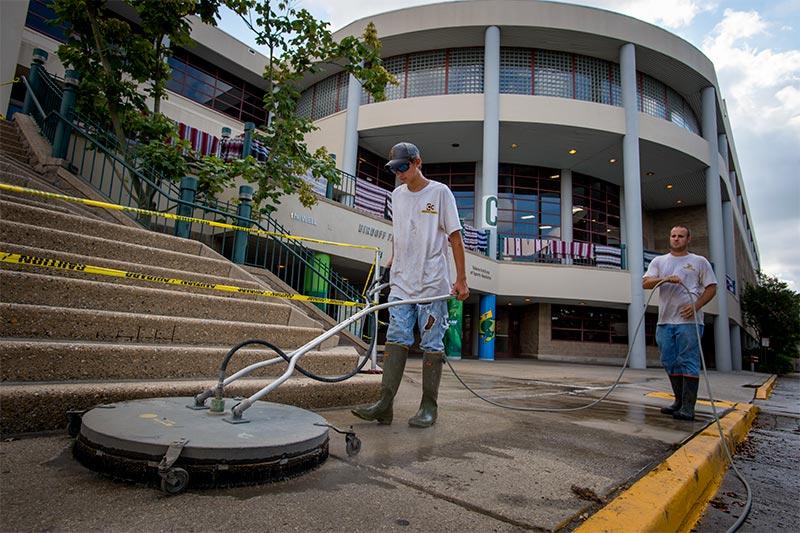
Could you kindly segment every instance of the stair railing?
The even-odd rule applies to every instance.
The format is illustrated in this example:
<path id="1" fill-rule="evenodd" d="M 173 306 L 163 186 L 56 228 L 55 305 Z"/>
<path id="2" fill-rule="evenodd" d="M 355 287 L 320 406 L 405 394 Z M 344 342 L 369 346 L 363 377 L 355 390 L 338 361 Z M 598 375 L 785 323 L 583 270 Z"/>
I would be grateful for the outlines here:
<path id="1" fill-rule="evenodd" d="M 107 129 L 75 113 L 65 116 L 60 108 L 63 92 L 54 78 L 41 69 L 37 87 L 32 87 L 28 79 L 23 76 L 23 81 L 32 99 L 30 114 L 46 138 L 53 144 L 59 123 L 67 124 L 71 130 L 64 160 L 69 170 L 89 184 L 112 203 L 162 212 L 180 211 L 182 215 L 260 229 L 273 235 L 249 235 L 249 245 L 244 264 L 267 269 L 296 291 L 302 294 L 307 277 L 314 276 L 328 290 L 327 298 L 339 300 L 365 302 L 360 291 L 329 266 L 315 260 L 314 253 L 300 242 L 280 235 L 289 235 L 285 228 L 268 215 L 254 218 L 239 216 L 235 204 L 215 201 L 211 204 L 182 200 L 179 186 L 150 169 L 137 166 L 130 147 L 120 147 L 116 138 Z M 190 223 L 189 236 L 204 243 L 225 257 L 231 259 L 236 231 L 197 223 Z M 127 213 L 137 222 L 147 229 L 164 233 L 175 233 L 175 221 L 157 217 Z M 357 312 L 357 308 L 331 304 L 316 304 L 336 321 L 343 321 Z M 362 334 L 358 326 L 350 330 L 356 335 Z"/>

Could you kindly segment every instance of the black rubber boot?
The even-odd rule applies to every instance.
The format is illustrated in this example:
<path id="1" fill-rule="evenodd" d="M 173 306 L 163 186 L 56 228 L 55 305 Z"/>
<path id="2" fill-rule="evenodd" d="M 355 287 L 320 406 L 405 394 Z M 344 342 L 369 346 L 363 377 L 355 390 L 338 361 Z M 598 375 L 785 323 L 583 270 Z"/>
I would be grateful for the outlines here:
<path id="1" fill-rule="evenodd" d="M 362 419 L 370 421 L 376 420 L 380 424 L 388 425 L 392 423 L 393 417 L 393 400 L 398 390 L 403 374 L 408 354 L 408 347 L 396 344 L 386 344 L 382 365 L 383 371 L 381 389 L 381 396 L 378 402 L 370 406 L 357 408 L 350 410 L 354 415 Z"/>
<path id="2" fill-rule="evenodd" d="M 681 408 L 673 413 L 673 418 L 680 420 L 685 420 L 690 421 L 694 420 L 695 405 L 697 398 L 699 383 L 699 377 L 683 377 L 682 390 L 682 403 Z"/>
<path id="3" fill-rule="evenodd" d="M 682 395 L 683 385 L 681 376 L 669 375 L 669 378 L 674 395 L 674 401 L 672 405 L 660 409 L 661 413 L 666 414 L 672 414 L 680 409 L 682 404 Z"/>
<path id="4" fill-rule="evenodd" d="M 439 385 L 441 380 L 444 357 L 443 353 L 439 352 L 426 352 L 423 356 L 423 390 L 421 403 L 418 411 L 408 422 L 411 427 L 427 428 L 434 424 L 437 418 L 438 405 L 437 402 Z"/>

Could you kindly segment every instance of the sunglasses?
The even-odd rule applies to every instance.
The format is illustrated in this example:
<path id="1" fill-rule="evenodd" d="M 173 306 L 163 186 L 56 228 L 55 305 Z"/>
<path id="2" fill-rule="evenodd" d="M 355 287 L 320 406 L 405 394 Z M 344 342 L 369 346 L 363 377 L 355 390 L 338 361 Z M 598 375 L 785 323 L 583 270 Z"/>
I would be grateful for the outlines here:
<path id="1" fill-rule="evenodd" d="M 393 165 L 388 163 L 385 165 L 388 170 L 394 173 L 402 173 L 408 171 L 411 165 L 411 161 L 405 161 L 403 162 L 397 163 Z"/>

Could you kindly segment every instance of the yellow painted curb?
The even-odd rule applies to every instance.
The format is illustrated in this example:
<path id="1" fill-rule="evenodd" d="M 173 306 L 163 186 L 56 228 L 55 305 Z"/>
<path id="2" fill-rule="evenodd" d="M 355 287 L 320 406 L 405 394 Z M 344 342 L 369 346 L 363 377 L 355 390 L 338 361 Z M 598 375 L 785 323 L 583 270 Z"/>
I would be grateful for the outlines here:
<path id="1" fill-rule="evenodd" d="M 649 392 L 650 393 L 645 394 L 646 397 L 657 398 L 670 400 L 674 400 L 674 395 L 670 393 L 658 391 Z M 734 406 L 737 403 L 721 400 L 715 400 L 714 405 L 718 408 L 722 408 L 726 409 Z M 708 400 L 698 399 L 695 403 L 699 405 L 711 406 L 711 402 Z"/>
<path id="2" fill-rule="evenodd" d="M 582 533 L 597 532 L 690 531 L 719 488 L 728 463 L 716 424 L 711 424 L 655 468 L 582 524 L 575 530 Z M 725 438 L 731 450 L 746 437 L 758 411 L 752 404 L 736 404 L 733 410 L 720 419 Z"/>
<path id="3" fill-rule="evenodd" d="M 777 375 L 772 375 L 768 380 L 756 389 L 755 395 L 755 399 L 761 400 L 765 400 L 769 398 L 772 393 L 776 383 Z"/>

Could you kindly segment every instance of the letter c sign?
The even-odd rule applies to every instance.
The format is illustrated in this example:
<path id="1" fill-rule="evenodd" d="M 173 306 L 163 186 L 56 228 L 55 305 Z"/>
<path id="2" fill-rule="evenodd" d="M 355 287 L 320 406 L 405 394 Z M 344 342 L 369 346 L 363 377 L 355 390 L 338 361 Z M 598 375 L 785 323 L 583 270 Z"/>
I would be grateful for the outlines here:
<path id="1" fill-rule="evenodd" d="M 492 195 L 488 195 L 483 197 L 484 203 L 484 227 L 488 227 L 492 228 L 496 227 L 497 223 L 497 197 Z"/>

